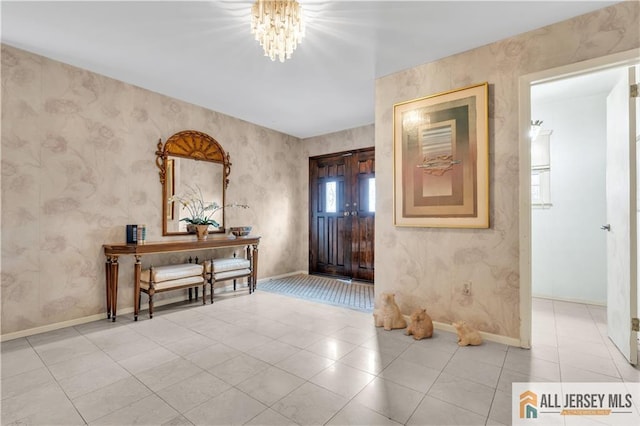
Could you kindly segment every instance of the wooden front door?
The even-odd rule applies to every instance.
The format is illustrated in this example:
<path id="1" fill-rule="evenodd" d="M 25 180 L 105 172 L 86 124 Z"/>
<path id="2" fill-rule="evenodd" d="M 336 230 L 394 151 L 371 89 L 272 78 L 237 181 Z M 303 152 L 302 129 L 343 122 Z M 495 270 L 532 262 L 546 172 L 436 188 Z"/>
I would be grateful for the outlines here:
<path id="1" fill-rule="evenodd" d="M 375 202 L 375 152 L 373 148 L 310 158 L 310 235 L 309 272 L 314 273 L 348 277 L 359 280 L 374 281 L 374 240 Z"/>

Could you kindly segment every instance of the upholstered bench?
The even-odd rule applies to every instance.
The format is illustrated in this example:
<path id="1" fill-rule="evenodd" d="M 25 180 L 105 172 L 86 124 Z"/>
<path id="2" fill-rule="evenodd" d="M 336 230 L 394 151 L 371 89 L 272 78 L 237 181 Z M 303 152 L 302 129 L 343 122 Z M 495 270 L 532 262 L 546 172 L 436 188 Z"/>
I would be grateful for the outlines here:
<path id="1" fill-rule="evenodd" d="M 199 285 L 203 285 L 203 298 L 204 300 L 205 280 L 203 264 L 185 264 L 169 265 L 150 268 L 141 272 L 139 292 L 144 292 L 148 294 L 149 298 L 149 317 L 153 318 L 153 294 L 173 290 L 193 287 Z M 133 316 L 136 320 L 140 309 L 139 303 Z M 138 302 L 141 302 L 139 297 Z"/>
<path id="2" fill-rule="evenodd" d="M 249 293 L 252 293 L 254 289 L 254 285 L 251 278 L 252 274 L 251 263 L 248 259 L 240 258 L 223 258 L 219 259 L 213 259 L 205 262 L 205 275 L 210 286 L 211 299 L 211 303 L 213 303 L 213 289 L 215 283 L 228 280 L 233 280 L 234 292 L 236 289 L 236 281 L 238 278 L 249 277 Z M 204 295 L 204 289 L 203 291 L 203 304 L 207 303 Z"/>

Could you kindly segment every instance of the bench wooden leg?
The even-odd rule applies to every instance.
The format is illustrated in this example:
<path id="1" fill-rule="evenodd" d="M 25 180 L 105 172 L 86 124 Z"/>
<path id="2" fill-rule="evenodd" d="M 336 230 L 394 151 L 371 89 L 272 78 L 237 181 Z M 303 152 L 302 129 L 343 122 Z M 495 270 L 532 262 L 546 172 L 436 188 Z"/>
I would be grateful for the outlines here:
<path id="1" fill-rule="evenodd" d="M 151 320 L 153 317 L 153 294 L 151 293 L 149 293 L 149 316 Z"/>

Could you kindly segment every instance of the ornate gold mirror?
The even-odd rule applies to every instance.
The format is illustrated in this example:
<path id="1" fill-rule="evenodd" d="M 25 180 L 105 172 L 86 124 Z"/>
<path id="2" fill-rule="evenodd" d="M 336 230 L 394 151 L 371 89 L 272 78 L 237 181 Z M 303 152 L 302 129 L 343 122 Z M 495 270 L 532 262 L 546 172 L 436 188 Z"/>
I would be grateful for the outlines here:
<path id="1" fill-rule="evenodd" d="M 176 133 L 163 144 L 161 138 L 158 144 L 156 154 L 156 164 L 160 170 L 159 174 L 162 187 L 162 206 L 163 236 L 188 234 L 194 232 L 186 219 L 192 218 L 194 206 L 197 210 L 199 204 L 208 205 L 214 203 L 221 208 L 213 212 L 210 208 L 206 213 L 213 220 L 220 225 L 216 228 L 210 226 L 209 233 L 225 233 L 224 211 L 225 199 L 225 192 L 228 184 L 231 164 L 229 154 L 226 154 L 220 144 L 213 137 L 201 132 L 189 130 Z"/>

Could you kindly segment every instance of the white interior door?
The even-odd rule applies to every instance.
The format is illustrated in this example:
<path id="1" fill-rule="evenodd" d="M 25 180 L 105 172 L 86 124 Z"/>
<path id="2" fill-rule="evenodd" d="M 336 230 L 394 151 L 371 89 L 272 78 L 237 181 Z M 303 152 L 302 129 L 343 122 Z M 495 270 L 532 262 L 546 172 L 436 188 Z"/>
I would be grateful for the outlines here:
<path id="1" fill-rule="evenodd" d="M 630 67 L 627 75 L 619 81 L 607 97 L 607 156 L 606 163 L 607 219 L 609 228 L 607 234 L 607 313 L 609 337 L 631 364 L 637 364 L 637 332 L 632 331 L 631 319 L 637 317 L 637 216 L 636 187 L 636 100 L 630 96 L 630 84 L 636 82 L 635 68 Z"/>

